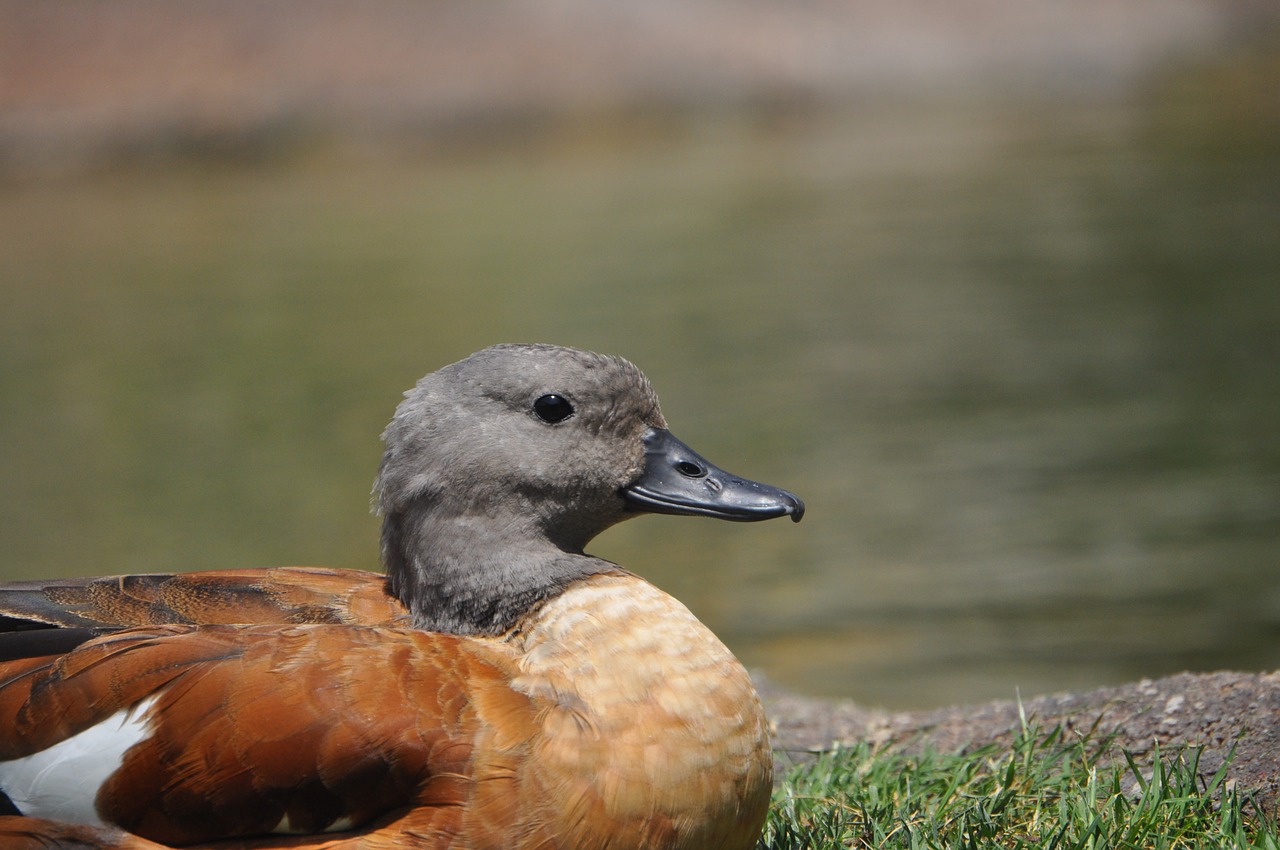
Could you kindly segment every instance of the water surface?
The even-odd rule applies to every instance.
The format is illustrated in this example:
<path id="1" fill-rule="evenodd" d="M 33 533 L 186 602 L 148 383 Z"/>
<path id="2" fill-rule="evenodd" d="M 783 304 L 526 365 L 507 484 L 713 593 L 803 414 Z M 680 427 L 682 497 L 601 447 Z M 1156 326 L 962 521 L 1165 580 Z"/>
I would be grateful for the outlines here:
<path id="1" fill-rule="evenodd" d="M 650 373 L 675 432 L 724 467 L 796 490 L 811 506 L 805 522 L 746 526 L 652 516 L 611 530 L 592 547 L 679 595 L 749 663 L 790 687 L 902 708 L 1093 686 L 1186 669 L 1280 667 L 1280 158 L 1271 126 L 1231 98 L 1173 89 L 1123 103 L 873 108 L 569 123 L 524 142 L 381 155 L 332 152 L 276 159 L 128 167 L 86 177 L 12 182 L 0 191 L 0 574 L 10 578 L 300 563 L 375 566 L 377 525 L 367 508 L 381 430 L 401 393 L 423 373 L 495 341 L 548 341 L 622 353 Z"/>

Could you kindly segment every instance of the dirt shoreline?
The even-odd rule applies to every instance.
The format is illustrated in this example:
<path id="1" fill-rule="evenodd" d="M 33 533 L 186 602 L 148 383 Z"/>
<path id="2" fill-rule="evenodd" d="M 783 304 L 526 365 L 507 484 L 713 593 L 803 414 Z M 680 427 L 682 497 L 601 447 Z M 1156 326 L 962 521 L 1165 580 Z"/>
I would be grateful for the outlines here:
<path id="1" fill-rule="evenodd" d="M 1147 766 L 1156 750 L 1165 755 L 1187 748 L 1202 748 L 1198 771 L 1207 779 L 1216 772 L 1234 747 L 1235 754 L 1227 774 L 1239 791 L 1254 795 L 1256 802 L 1275 814 L 1280 796 L 1280 672 L 1264 673 L 1219 672 L 1198 674 L 1187 673 L 1076 694 L 1042 696 L 1021 702 L 1007 701 L 921 712 L 891 712 L 866 709 L 852 702 L 810 698 L 781 691 L 764 682 L 762 691 L 774 728 L 776 749 L 795 758 L 842 743 L 866 741 L 881 745 L 930 746 L 944 752 L 962 752 L 991 743 L 1011 740 L 1023 714 L 1047 731 L 1057 726 L 1097 736 L 1114 736 L 1118 744 L 1133 755 L 1138 764 Z"/>

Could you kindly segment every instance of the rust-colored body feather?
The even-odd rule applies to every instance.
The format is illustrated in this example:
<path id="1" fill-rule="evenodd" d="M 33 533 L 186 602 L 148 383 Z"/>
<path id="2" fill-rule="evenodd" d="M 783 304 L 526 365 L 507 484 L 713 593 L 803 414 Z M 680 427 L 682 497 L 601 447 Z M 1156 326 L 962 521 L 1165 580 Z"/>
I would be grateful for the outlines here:
<path id="1" fill-rule="evenodd" d="M 154 625 L 131 628 L 90 641 L 67 655 L 11 662 L 0 668 L 0 723 L 15 732 L 0 739 L 0 761 L 45 749 L 152 695 L 149 738 L 130 749 L 121 767 L 98 793 L 97 807 L 104 820 L 128 831 L 118 835 L 21 818 L 0 818 L 0 846 L 17 846 L 23 828 L 58 847 L 135 848 L 137 835 L 164 846 L 271 848 L 552 848 L 746 848 L 752 845 L 767 803 L 771 767 L 763 716 L 745 671 L 684 606 L 637 578 L 622 573 L 589 579 L 539 610 L 508 637 L 474 638 L 374 625 L 321 623 L 277 625 Z M 270 833 L 283 827 L 312 838 Z"/>
<path id="2" fill-rule="evenodd" d="M 264 569 L 207 571 L 182 574 L 149 574 L 10 583 L 0 586 L 0 620 L 27 622 L 60 627 L 112 628 L 152 624 L 343 623 L 374 625 L 406 625 L 409 615 L 399 601 L 386 593 L 386 576 L 359 570 L 306 567 L 277 567 Z"/>

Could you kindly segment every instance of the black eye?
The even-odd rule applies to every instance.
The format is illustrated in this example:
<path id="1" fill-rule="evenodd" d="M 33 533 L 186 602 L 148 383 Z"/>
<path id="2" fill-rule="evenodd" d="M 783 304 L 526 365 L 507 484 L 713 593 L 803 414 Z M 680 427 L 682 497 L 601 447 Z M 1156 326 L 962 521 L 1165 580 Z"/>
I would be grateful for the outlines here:
<path id="1" fill-rule="evenodd" d="M 553 424 L 563 421 L 574 413 L 574 409 L 571 403 L 561 395 L 555 394 L 547 394 L 536 399 L 533 405 L 533 409 L 536 415 L 545 422 Z"/>

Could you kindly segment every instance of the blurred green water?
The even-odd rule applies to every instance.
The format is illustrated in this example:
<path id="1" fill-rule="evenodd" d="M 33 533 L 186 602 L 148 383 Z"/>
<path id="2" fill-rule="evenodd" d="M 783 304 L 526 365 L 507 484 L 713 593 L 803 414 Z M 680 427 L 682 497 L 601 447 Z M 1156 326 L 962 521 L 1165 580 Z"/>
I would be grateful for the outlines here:
<path id="1" fill-rule="evenodd" d="M 623 126 L 573 123 L 530 141 L 384 157 L 318 153 L 258 162 L 131 167 L 77 179 L 14 181 L 0 190 L 0 573 L 9 578 L 299 563 L 370 567 L 376 563 L 376 521 L 367 510 L 381 429 L 402 392 L 424 373 L 495 341 L 551 341 L 625 354 L 650 374 L 675 432 L 727 468 L 796 490 L 811 504 L 805 524 L 731 525 L 652 517 L 609 531 L 592 549 L 631 567 L 682 598 L 749 663 L 791 687 L 891 706 L 917 707 L 1095 685 L 1186 669 L 1280 667 L 1280 152 L 1271 115 L 1197 84 L 1121 103 L 857 109 L 846 113 L 731 113 Z"/>

